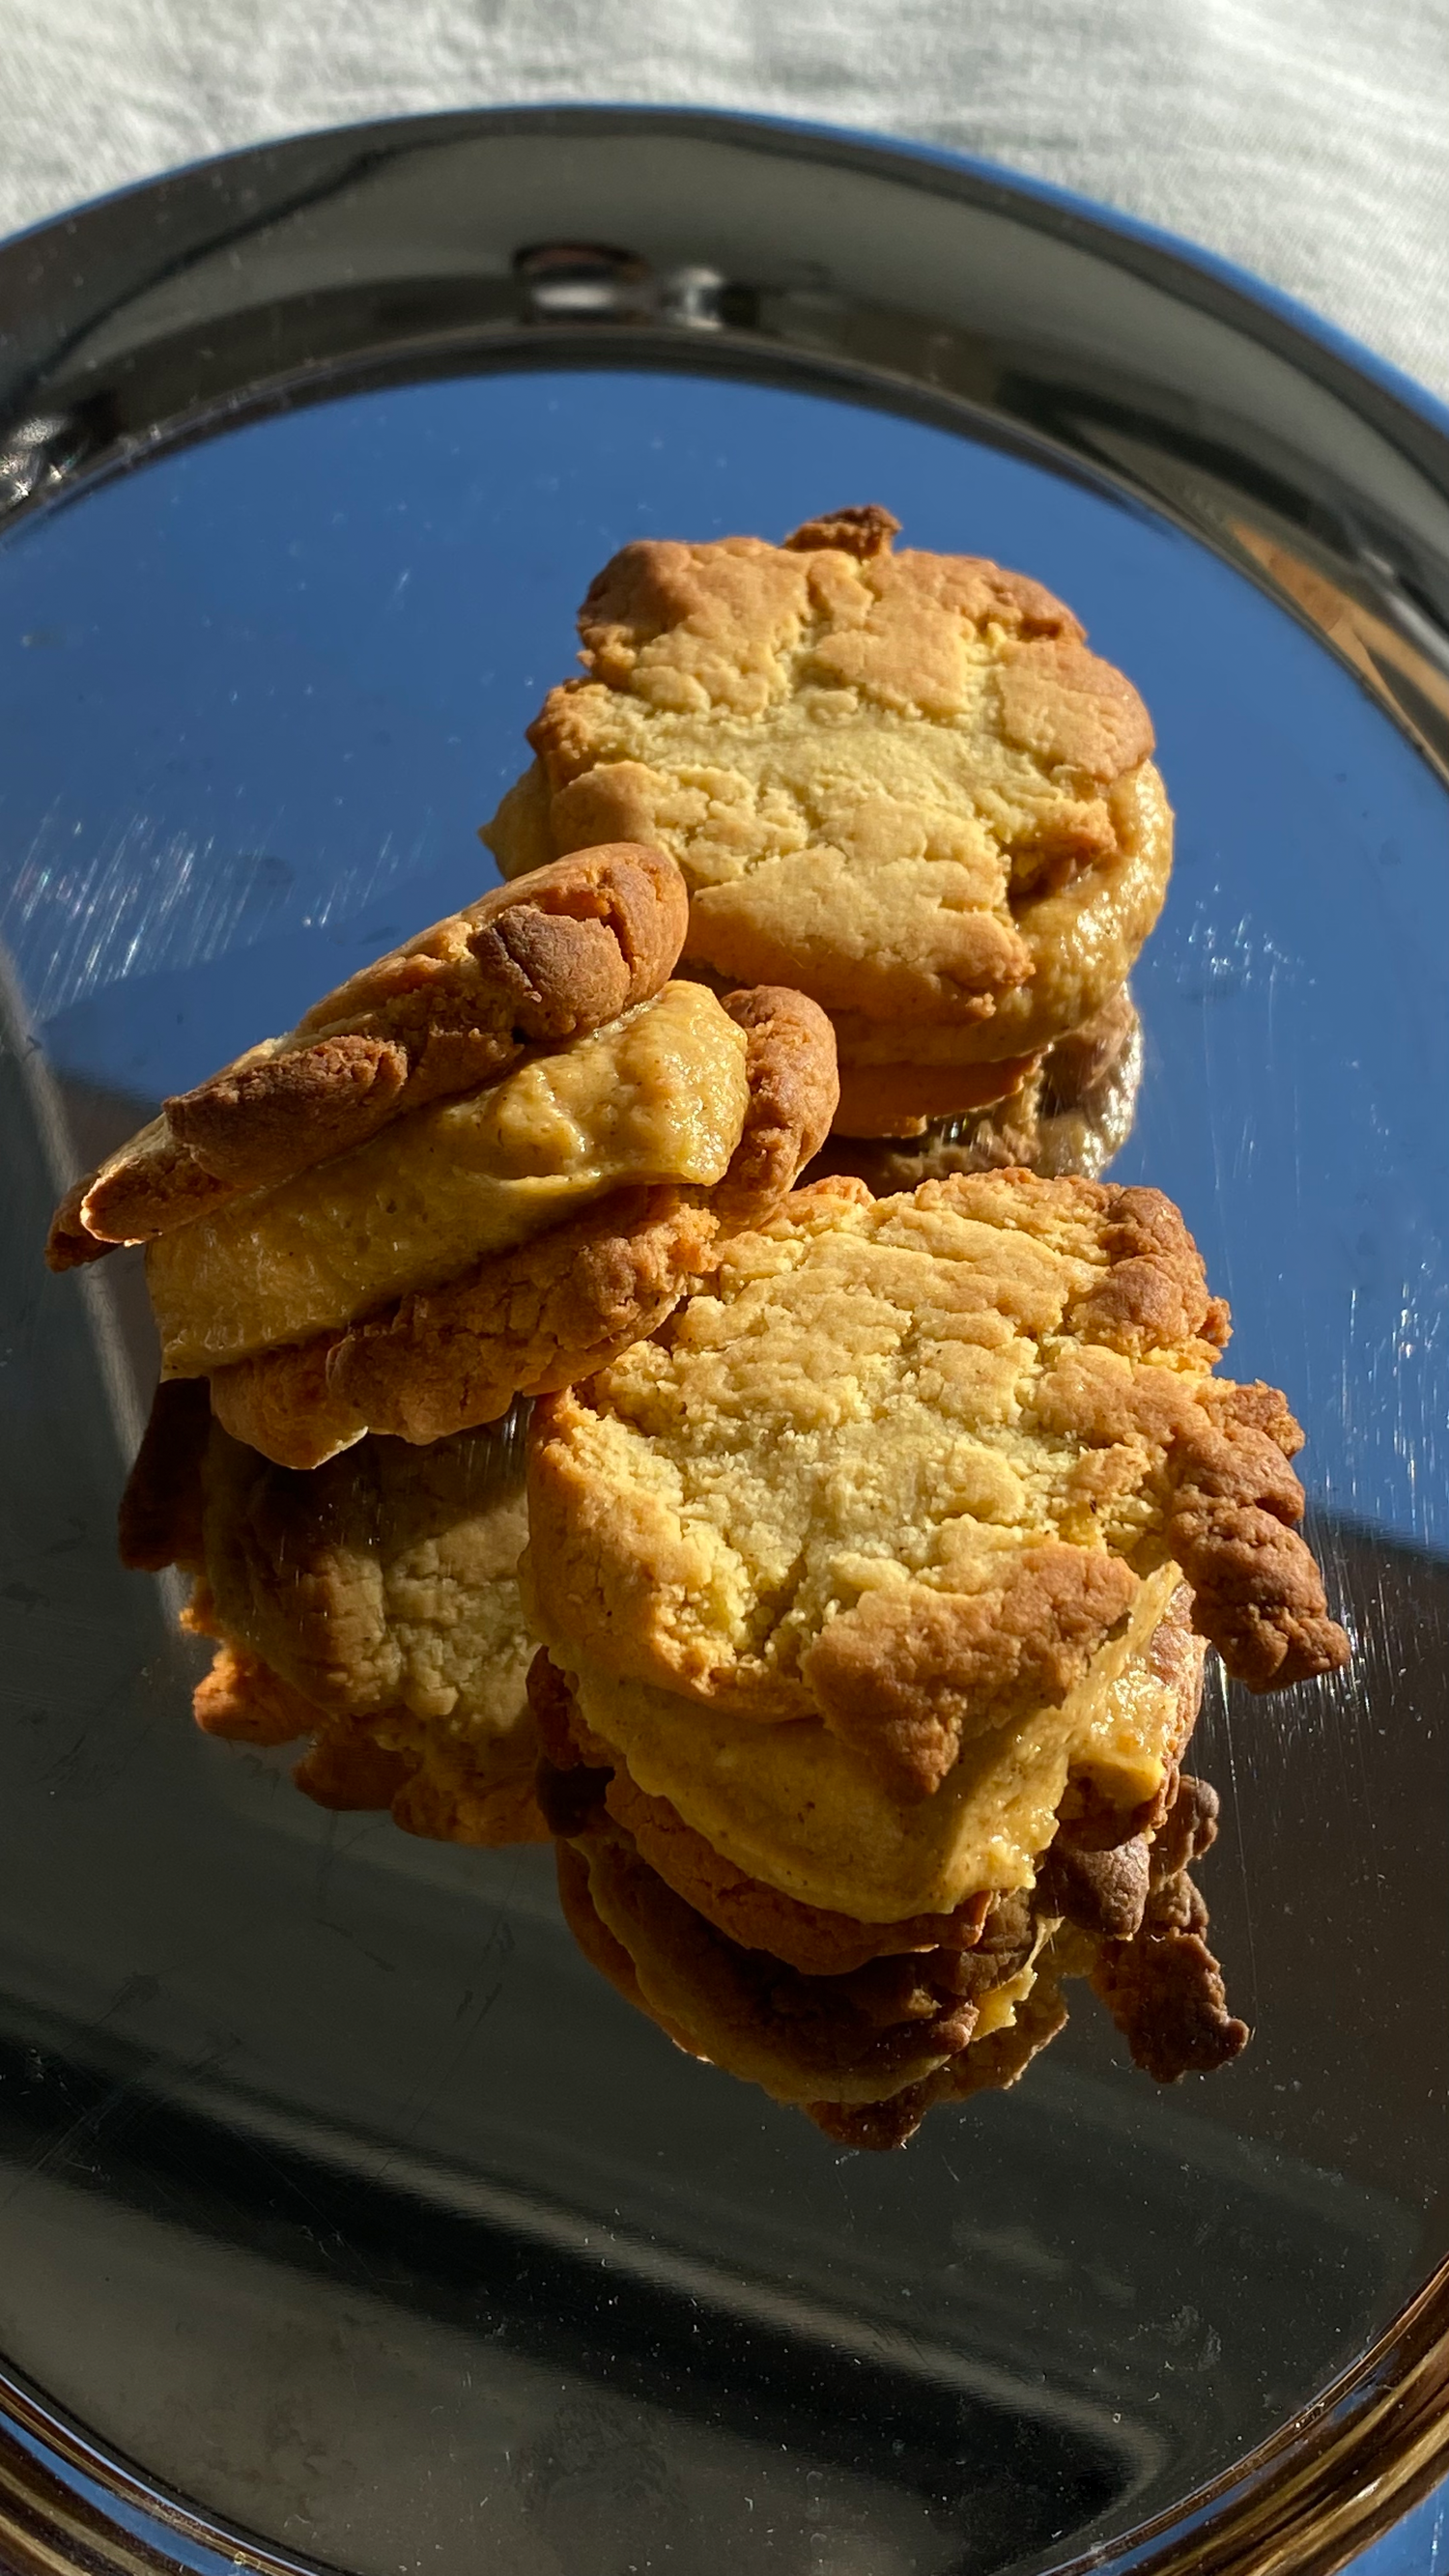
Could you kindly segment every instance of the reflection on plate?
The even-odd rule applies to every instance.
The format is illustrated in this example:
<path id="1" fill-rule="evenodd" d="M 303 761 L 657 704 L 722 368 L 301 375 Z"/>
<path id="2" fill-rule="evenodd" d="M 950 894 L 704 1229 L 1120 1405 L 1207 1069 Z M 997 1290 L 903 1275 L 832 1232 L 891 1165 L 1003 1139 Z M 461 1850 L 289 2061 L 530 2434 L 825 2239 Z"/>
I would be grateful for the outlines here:
<path id="1" fill-rule="evenodd" d="M 3 450 L 18 513 L 0 548 L 9 751 L 0 797 L 0 933 L 6 948 L 5 1926 L 0 2009 L 0 2349 L 11 2377 L 0 2514 L 69 2558 L 125 2510 L 168 2566 L 232 2564 L 226 2531 L 255 2533 L 261 2565 L 832 2570 L 831 2576 L 1193 2562 L 1208 2501 L 1223 2568 L 1247 2564 L 1269 2528 L 1324 2568 L 1409 2501 L 1432 2473 L 1443 2366 L 1445 1990 L 1444 1155 L 1446 446 L 1435 422 L 1229 283 L 1074 211 L 942 163 L 729 121 L 580 112 L 439 120 L 266 150 L 121 201 L 4 254 L 19 319 Z M 458 1849 L 297 1799 L 278 1756 L 210 1746 L 185 1721 L 204 1661 L 163 1588 L 116 1565 L 111 1531 L 155 1367 L 135 1279 L 46 1283 L 37 1251 L 58 1179 L 363 958 L 480 890 L 477 827 L 517 769 L 522 726 L 567 658 L 580 579 L 631 533 L 787 529 L 828 496 L 903 496 L 912 539 L 1021 564 L 1068 599 L 1151 701 L 1180 835 L 1171 901 L 1133 981 L 1146 1039 L 1136 1125 L 1112 1169 L 1178 1199 L 1235 1314 L 1232 1374 L 1288 1386 L 1308 1431 L 1317 1545 L 1359 1651 L 1353 1677 L 1266 1708 L 1210 1696 L 1193 1759 L 1222 1788 L 1227 1827 L 1209 1864 L 1214 1939 L 1255 2044 L 1213 2081 L 1160 2092 L 1132 2071 L 1104 2016 L 1076 2015 L 1023 2085 L 933 2114 L 904 2158 L 863 2158 L 669 2047 L 578 1958 L 540 1851 Z"/>

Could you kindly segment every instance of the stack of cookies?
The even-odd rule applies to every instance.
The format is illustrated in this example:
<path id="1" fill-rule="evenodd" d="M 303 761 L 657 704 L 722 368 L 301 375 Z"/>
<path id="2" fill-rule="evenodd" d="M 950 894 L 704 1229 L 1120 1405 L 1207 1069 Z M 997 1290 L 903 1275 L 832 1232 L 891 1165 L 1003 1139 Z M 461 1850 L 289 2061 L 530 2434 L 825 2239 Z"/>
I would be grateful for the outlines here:
<path id="1" fill-rule="evenodd" d="M 649 847 L 613 845 L 573 856 L 450 917 L 325 997 L 285 1039 L 268 1041 L 185 1096 L 69 1192 L 52 1226 L 48 1257 L 58 1269 L 140 1240 L 162 1344 L 163 1381 L 122 1510 L 122 1555 L 140 1569 L 177 1564 L 194 1577 L 187 1624 L 219 1645 L 194 1711 L 207 1730 L 267 1744 L 310 1736 L 298 1784 L 328 1805 L 386 1806 L 411 1829 L 479 1843 L 539 1836 L 516 1566 L 524 1531 L 520 1401 L 590 1372 L 659 1325 L 736 1229 L 770 1212 L 826 1136 L 837 1097 L 833 1045 L 824 1015 L 794 991 L 757 987 L 724 995 L 672 977 L 688 913 L 674 862 Z"/>
<path id="2" fill-rule="evenodd" d="M 325 1805 L 387 1808 L 410 1831 L 476 1844 L 554 1837 L 564 1913 L 586 1955 L 681 2047 L 748 2078 L 852 2145 L 898 2144 L 932 2103 L 1010 2082 L 1063 2021 L 1062 1978 L 1086 1974 L 1153 2076 L 1217 2067 L 1241 2048 L 1189 1869 L 1213 1839 L 1216 1799 L 1183 1769 L 1209 1645 L 1254 1690 L 1333 1669 L 1348 1652 L 1299 1535 L 1298 1428 L 1277 1392 L 1215 1377 L 1228 1319 L 1170 1202 L 1097 1177 L 1130 1125 L 1142 1053 L 1126 977 L 1165 897 L 1172 829 L 1142 702 L 1047 591 L 982 559 L 893 552 L 891 514 L 871 506 L 811 522 L 786 540 L 628 546 L 593 583 L 580 618 L 586 676 L 552 691 L 531 736 L 538 757 L 485 832 L 509 882 L 373 965 L 163 1113 L 66 1196 L 48 1244 L 55 1269 L 143 1243 L 164 1375 L 121 1513 L 126 1562 L 190 1575 L 186 1625 L 216 1646 L 194 1710 L 206 1730 L 260 1744 L 308 1740 L 294 1777 Z"/>
<path id="3" fill-rule="evenodd" d="M 833 1161 L 879 1185 L 989 1162 L 1098 1170 L 1126 1135 L 1141 1063 L 1126 977 L 1164 902 L 1173 833 L 1145 706 L 1127 678 L 1087 649 L 1079 620 L 1040 585 L 981 559 L 892 550 L 898 521 L 873 505 L 807 523 L 777 547 L 749 537 L 695 545 L 645 539 L 625 547 L 592 583 L 579 617 L 586 676 L 553 689 L 529 735 L 537 757 L 483 832 L 507 876 L 616 834 L 653 842 L 676 857 L 690 892 L 686 961 L 717 984 L 758 977 L 793 985 L 830 1014 L 842 1078 Z M 854 1141 L 915 1139 L 915 1166 L 856 1153 Z"/>
<path id="4" fill-rule="evenodd" d="M 1062 1966 L 1088 1967 L 1142 2061 L 1161 2077 L 1218 2064 L 1241 2047 L 1185 1868 L 1211 1837 L 1215 1801 L 1181 1771 L 1200 1696 L 1204 1640 L 1256 1690 L 1332 1669 L 1348 1653 L 1297 1527 L 1303 1495 L 1288 1463 L 1301 1437 L 1280 1395 L 1213 1376 L 1227 1322 L 1178 1213 L 1155 1192 L 1011 1172 L 949 1178 L 881 1201 L 846 1177 L 799 1189 L 765 1226 L 738 1237 L 664 1332 L 534 1410 L 524 1597 L 546 1653 L 531 1685 L 545 1745 L 542 1803 L 564 1846 L 560 1881 L 570 1921 L 590 1955 L 682 2044 L 751 2078 L 852 2143 L 895 2143 L 932 2100 L 1008 2080 L 1059 2023 Z"/>

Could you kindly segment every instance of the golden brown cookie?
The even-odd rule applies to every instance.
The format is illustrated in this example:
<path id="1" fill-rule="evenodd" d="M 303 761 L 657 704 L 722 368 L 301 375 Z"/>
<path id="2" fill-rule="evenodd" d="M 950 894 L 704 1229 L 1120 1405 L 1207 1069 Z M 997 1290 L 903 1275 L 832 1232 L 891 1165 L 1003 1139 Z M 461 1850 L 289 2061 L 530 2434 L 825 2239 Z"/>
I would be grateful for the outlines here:
<path id="1" fill-rule="evenodd" d="M 492 1085 L 415 1111 L 364 1143 L 270 1188 L 246 1192 L 147 1246 L 146 1274 L 167 1374 L 200 1375 L 273 1349 L 344 1330 L 404 1293 L 433 1291 L 630 1187 L 714 1188 L 726 1175 L 750 1105 L 748 1037 L 721 1000 L 693 981 L 673 981 L 618 1021 L 516 1066 Z"/>
<path id="2" fill-rule="evenodd" d="M 287 1037 L 265 1041 L 189 1093 L 167 1100 L 160 1116 L 67 1193 L 53 1223 L 46 1256 L 55 1270 L 97 1257 L 118 1242 L 154 1239 L 244 1192 L 270 1187 L 347 1151 L 423 1105 L 495 1081 L 528 1047 L 557 1046 L 605 1025 L 662 988 L 678 956 L 686 921 L 685 890 L 671 862 L 654 847 L 620 845 L 590 849 L 541 871 L 525 885 L 505 885 L 370 965 L 315 1005 Z"/>
<path id="3" fill-rule="evenodd" d="M 408 1830 L 471 1843 L 541 1839 L 545 1829 L 531 1795 L 538 1748 L 524 1683 L 534 1648 L 522 1615 L 515 1569 L 527 1528 L 522 1486 L 521 1419 L 422 1449 L 387 1439 L 369 1439 L 311 1475 L 281 1469 L 230 1437 L 207 1412 L 204 1381 L 163 1384 L 121 1509 L 123 1559 L 152 1569 L 174 1561 L 197 1577 L 186 1626 L 219 1642 L 212 1669 L 196 1690 L 195 1717 L 206 1731 L 258 1744 L 313 1739 L 296 1773 L 299 1786 L 327 1806 L 388 1808 Z"/>
<path id="4" fill-rule="evenodd" d="M 1249 2026 L 1228 2010 L 1222 1972 L 1206 1941 L 1209 1913 L 1188 1871 L 1217 1837 L 1218 1800 L 1209 1784 L 1184 1778 L 1159 1830 L 1142 1856 L 1138 1875 L 1146 1881 L 1130 1920 L 1103 1919 L 1090 1888 L 1085 1898 L 1062 1883 L 1072 1905 L 1071 1919 L 1099 1936 L 1088 1965 L 1093 1987 L 1128 2043 L 1134 2063 L 1160 2083 L 1171 2083 L 1187 2073 L 1208 2073 L 1233 2060 L 1249 2042 Z"/>
<path id="5" fill-rule="evenodd" d="M 1028 1056 L 986 1065 L 840 1061 L 840 1103 L 832 1132 L 845 1140 L 913 1137 L 924 1134 L 932 1124 L 966 1118 L 984 1109 L 1006 1107 L 1017 1102 L 1039 1067 L 1040 1058 Z"/>
<path id="6" fill-rule="evenodd" d="M 619 1752 L 585 1728 L 568 1682 L 541 1648 L 529 1674 L 529 1690 L 542 1748 L 537 1785 L 538 1802 L 553 1834 L 567 1841 L 606 1814 L 626 1830 L 643 1860 L 679 1895 L 718 1929 L 748 1948 L 765 1950 L 807 1974 L 841 1974 L 876 1957 L 923 1949 L 974 1946 L 993 1900 L 989 1891 L 967 1897 L 951 1912 L 923 1913 L 899 1922 L 865 1922 L 796 1898 L 749 1874 L 690 1825 L 668 1799 L 641 1791 Z"/>
<path id="7" fill-rule="evenodd" d="M 1203 1645 L 1189 1631 L 1190 1594 L 1178 1585 L 1142 1656 L 1105 1690 L 1090 1723 L 1038 1727 L 1034 1741 L 1009 1729 L 986 1769 L 963 1764 L 944 1799 L 900 1813 L 823 1728 L 798 1723 L 743 1751 L 751 1777 L 742 1797 L 734 1763 L 715 1770 L 696 1739 L 696 1711 L 686 1702 L 655 1710 L 666 1739 L 664 1774 L 709 1823 L 714 1841 L 666 1795 L 640 1787 L 624 1752 L 585 1724 L 569 1683 L 541 1653 L 528 1682 L 546 1759 L 540 1773 L 539 1800 L 555 1832 L 574 1833 L 601 1808 L 630 1834 L 642 1859 L 682 1898 L 732 1939 L 812 1974 L 839 1974 L 880 1955 L 974 1944 L 999 1890 L 1040 1878 L 1048 1845 L 1052 1867 L 1087 1883 L 1126 1848 L 1145 1851 L 1178 1789 L 1178 1768 L 1196 1718 L 1202 1687 Z M 873 1900 L 890 1883 L 909 1889 L 922 1860 L 910 1829 L 919 1819 L 952 1828 L 933 1893 L 956 1895 L 954 1907 L 884 1921 L 807 1900 L 775 1882 L 778 1875 Z M 638 1725 L 639 1685 L 603 1693 L 582 1684 L 586 1701 L 614 1723 L 622 1706 Z M 656 1781 L 653 1737 L 634 1735 L 635 1757 Z M 868 1875 L 852 1864 L 861 1845 L 871 1854 Z M 749 1849 L 761 1875 L 741 1865 L 740 1849 Z M 1077 1919 L 1070 1901 L 1045 1908 Z M 764 1803 L 781 1790 L 773 1817 Z"/>
<path id="8" fill-rule="evenodd" d="M 669 1332 L 538 1406 L 530 1434 L 530 1583 L 538 1632 L 561 1667 L 641 1683 L 743 1722 L 814 1718 L 901 1799 L 930 1800 L 966 1755 L 1036 1712 L 1061 1708 L 1152 1633 L 1164 1605 L 1151 1586 L 1189 1582 L 1195 1623 L 1239 1679 L 1260 1690 L 1338 1667 L 1349 1653 L 1301 1537 L 1302 1491 L 1288 1464 L 1302 1437 L 1278 1392 L 1213 1380 L 1228 1321 L 1179 1214 L 1159 1193 L 1012 1171 L 955 1177 L 882 1202 L 846 1179 L 799 1190 L 768 1225 L 729 1244 L 712 1282 L 672 1318 Z"/>
<path id="9" fill-rule="evenodd" d="M 624 1774 L 646 1797 L 662 1800 L 733 1872 L 809 1910 L 809 1938 L 822 1931 L 814 1915 L 887 1930 L 914 1917 L 951 1916 L 983 1891 L 999 1893 L 1030 1886 L 1041 1854 L 1062 1829 L 1082 1848 L 1104 1848 L 1151 1829 L 1171 1792 L 1184 1734 L 1200 1688 L 1201 1640 L 1184 1640 L 1183 1669 L 1177 1663 L 1181 1588 L 1170 1566 L 1148 1579 L 1127 1630 L 1103 1649 L 1093 1669 L 1057 1709 L 1032 1711 L 970 1739 L 941 1787 L 928 1799 L 905 1790 L 816 1717 L 765 1726 L 728 1703 L 710 1703 L 603 1673 L 576 1655 L 577 1670 L 555 1680 L 569 1707 L 567 1729 L 582 1763 L 597 1774 L 582 1813 L 605 1794 L 608 1773 Z M 555 1723 L 536 1697 L 537 1666 L 530 1684 L 549 1761 L 559 1761 Z M 673 1867 L 687 1866 L 682 1844 Z"/>
<path id="10" fill-rule="evenodd" d="M 343 1326 L 210 1370 L 213 1408 L 233 1434 L 281 1464 L 311 1468 L 370 1431 L 428 1443 L 500 1416 L 518 1394 L 541 1394 L 596 1370 L 662 1323 L 689 1286 L 712 1267 L 728 1234 L 770 1212 L 827 1134 L 836 1094 L 833 1046 L 825 1016 L 801 994 L 763 988 L 715 999 L 697 986 L 670 986 L 656 1009 L 677 993 L 718 1015 L 740 1049 L 740 1111 L 732 1148 L 712 1183 L 625 1189 L 434 1286 L 401 1296 Z M 679 1090 L 695 1125 L 722 1114 L 722 1081 L 711 1104 Z"/>
<path id="11" fill-rule="evenodd" d="M 223 1643 L 193 1697 L 193 1715 L 202 1731 L 230 1740 L 269 1748 L 309 1739 L 292 1775 L 296 1786 L 320 1806 L 340 1810 L 388 1810 L 400 1828 L 426 1838 L 482 1846 L 542 1842 L 550 1832 L 533 1795 L 539 1750 L 525 1703 L 508 1727 L 473 1731 L 462 1717 L 449 1724 L 417 1717 L 401 1705 L 378 1712 L 324 1713 L 246 1649 Z M 192 1633 L 215 1635 L 213 1615 L 203 1587 L 182 1622 Z"/>
<path id="12" fill-rule="evenodd" d="M 1011 1064 L 1015 1083 L 1033 1056 L 1093 1015 L 1122 982 L 1161 908 L 1171 861 L 1171 814 L 1152 759 L 1152 727 L 1132 684 L 1086 649 L 1079 621 L 1037 584 L 980 559 L 890 550 L 897 522 L 876 507 L 809 523 L 778 547 L 750 537 L 697 545 L 645 539 L 625 547 L 596 579 L 579 616 L 586 676 L 553 690 L 529 735 L 536 762 L 483 832 L 508 876 L 616 833 L 655 841 L 679 860 L 691 894 L 685 957 L 716 977 L 790 981 L 822 1003 L 835 1021 L 850 1132 L 909 1133 L 921 1119 L 965 1113 L 991 1095 L 969 1085 L 966 1068 Z M 874 1106 L 889 1123 L 872 1130 L 869 1069 L 881 1074 Z"/>
<path id="13" fill-rule="evenodd" d="M 807 1182 L 839 1173 L 857 1175 L 878 1197 L 913 1188 L 923 1180 L 1017 1165 L 1050 1177 L 1100 1178 L 1132 1132 L 1142 1076 L 1144 1043 L 1137 1013 L 1124 987 L 1092 1020 L 1038 1058 L 1017 1087 L 999 1100 L 937 1120 L 902 1119 L 905 1137 L 884 1136 L 877 1109 L 869 1137 L 848 1132 L 849 1119 L 839 1114 L 831 1138 L 802 1178 Z M 841 1077 L 843 1101 L 850 1081 L 869 1084 L 871 1069 Z"/>

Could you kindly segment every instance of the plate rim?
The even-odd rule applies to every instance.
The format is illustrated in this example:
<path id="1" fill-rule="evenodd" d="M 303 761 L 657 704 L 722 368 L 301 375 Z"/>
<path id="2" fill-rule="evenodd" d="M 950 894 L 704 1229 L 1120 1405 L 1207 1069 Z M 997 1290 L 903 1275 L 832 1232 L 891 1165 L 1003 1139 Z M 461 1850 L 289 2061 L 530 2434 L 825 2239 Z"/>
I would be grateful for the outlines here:
<path id="1" fill-rule="evenodd" d="M 1319 316 L 1216 254 L 1058 187 L 940 147 L 745 111 L 673 106 L 521 102 L 324 127 L 254 144 L 133 183 L 0 242 L 0 304 L 10 308 L 9 359 L 0 340 L 0 533 L 35 509 L 54 507 L 141 458 L 224 430 L 280 404 L 341 396 L 372 378 L 448 372 L 527 336 L 534 363 L 573 363 L 606 340 L 619 363 L 743 366 L 749 348 L 759 374 L 876 386 L 876 399 L 983 424 L 1006 415 L 943 372 L 870 353 L 825 351 L 809 329 L 779 319 L 701 331 L 655 312 L 644 329 L 612 315 L 579 328 L 527 309 L 518 287 L 511 307 L 440 332 L 422 327 L 240 376 L 107 441 L 86 416 L 134 381 L 138 359 L 169 347 L 164 331 L 91 380 L 79 413 L 59 360 L 85 333 L 207 256 L 335 193 L 380 159 L 489 139 L 663 136 L 728 143 L 803 167 L 824 166 L 1001 216 L 1059 249 L 1077 249 L 1294 370 L 1313 405 L 1340 405 L 1429 493 L 1444 534 L 1427 550 L 1383 488 L 1372 491 L 1372 526 L 1342 508 L 1342 487 L 1370 499 L 1364 468 L 1339 473 L 1305 451 L 1290 458 L 1289 520 L 1229 482 L 1214 494 L 1212 444 L 1160 416 L 1158 462 L 1172 444 L 1172 473 L 1151 478 L 1081 413 L 1093 400 L 1078 362 L 1077 418 L 1011 419 L 1017 435 L 1140 499 L 1205 542 L 1315 634 L 1449 785 L 1449 406 Z M 97 304 L 83 292 L 85 260 L 120 230 L 130 245 L 113 293 Z M 1195 417 L 1203 392 L 1168 392 L 1167 381 L 1148 390 Z M 208 314 L 203 334 L 223 338 L 246 304 Z M 240 193 L 253 211 L 231 210 L 228 192 L 250 171 L 269 183 Z M 973 323 L 952 325 L 958 354 L 982 340 Z M 212 213 L 184 240 L 175 227 L 205 201 Z M 161 251 L 143 239 L 148 212 L 170 237 Z M 72 413 L 54 411 L 67 390 Z"/>
<path id="2" fill-rule="evenodd" d="M 788 157 L 840 158 L 842 145 L 876 156 L 899 171 L 911 165 L 975 184 L 985 199 L 995 192 L 1018 214 L 1027 205 L 1041 210 L 1046 228 L 1064 235 L 1072 224 L 1141 249 L 1231 296 L 1241 316 L 1257 312 L 1424 422 L 1449 443 L 1449 400 L 1312 305 L 1245 265 L 1173 229 L 994 158 L 883 130 L 747 109 L 619 98 L 543 99 L 457 106 L 295 129 L 219 152 L 186 159 L 59 208 L 0 237 L 0 261 L 178 185 L 256 162 L 258 158 L 349 137 L 361 148 L 371 138 L 445 139 L 442 129 L 503 131 L 509 123 L 586 126 L 618 120 L 686 130 L 691 127 L 777 139 Z"/>

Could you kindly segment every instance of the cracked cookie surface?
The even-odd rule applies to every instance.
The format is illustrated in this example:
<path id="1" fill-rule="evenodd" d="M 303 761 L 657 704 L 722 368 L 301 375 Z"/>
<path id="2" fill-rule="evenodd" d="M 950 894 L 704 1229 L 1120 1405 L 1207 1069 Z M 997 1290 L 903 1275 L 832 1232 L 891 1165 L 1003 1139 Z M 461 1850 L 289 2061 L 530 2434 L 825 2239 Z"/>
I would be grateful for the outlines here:
<path id="1" fill-rule="evenodd" d="M 729 1244 L 715 1278 L 656 1339 L 537 1409 L 530 1436 L 530 1579 L 540 1632 L 557 1662 L 576 1663 L 764 1722 L 814 1716 L 904 1797 L 929 1798 L 977 1740 L 1040 1706 L 1060 1706 L 1140 1612 L 1143 1586 L 1175 1564 L 1194 1589 L 1193 1619 L 1236 1675 L 1258 1690 L 1335 1668 L 1349 1653 L 1297 1528 L 1303 1495 L 1288 1463 L 1302 1437 L 1278 1392 L 1213 1379 L 1228 1322 L 1179 1214 L 1158 1192 L 1008 1171 L 954 1177 L 881 1202 L 847 1179 L 798 1190 L 771 1224 Z"/>
<path id="2" fill-rule="evenodd" d="M 647 1799 L 665 1803 L 687 1832 L 677 1835 L 659 1809 L 649 1810 L 651 1856 L 693 1902 L 724 1880 L 699 1857 L 695 1837 L 756 1890 L 786 1898 L 776 1930 L 783 1942 L 841 1935 L 839 1925 L 801 1924 L 795 1906 L 846 1919 L 847 1942 L 864 1926 L 893 1927 L 914 1916 L 950 1914 L 983 1891 L 1004 1892 L 1030 1885 L 1035 1865 L 1070 1806 L 1086 1801 L 1094 1814 L 1111 1814 L 1116 1836 L 1155 1807 L 1197 1705 L 1198 1672 L 1164 1668 L 1159 1650 L 1180 1586 L 1170 1565 L 1148 1579 L 1123 1634 L 1107 1642 L 1058 1709 L 1027 1711 L 970 1738 L 933 1794 L 842 1737 L 816 1713 L 765 1726 L 730 1699 L 703 1700 L 604 1672 L 534 1618 L 567 1678 L 591 1760 L 610 1765 Z M 641 1819 L 626 1796 L 630 1829 Z"/>
<path id="3" fill-rule="evenodd" d="M 932 1072 L 936 1116 L 973 1103 L 945 1092 L 947 1070 L 1030 1056 L 1094 1013 L 1123 980 L 1160 910 L 1171 861 L 1171 814 L 1154 765 L 1151 723 L 1130 681 L 1087 650 L 1078 620 L 1038 584 L 980 559 L 891 550 L 891 514 L 870 508 L 809 525 L 777 547 L 749 537 L 696 545 L 645 539 L 626 547 L 597 578 L 579 615 L 586 677 L 553 690 L 530 733 L 536 761 L 483 834 L 508 874 L 602 836 L 652 839 L 678 859 L 691 892 L 686 958 L 718 976 L 792 981 L 832 1012 L 847 1082 L 864 1065 Z"/>

